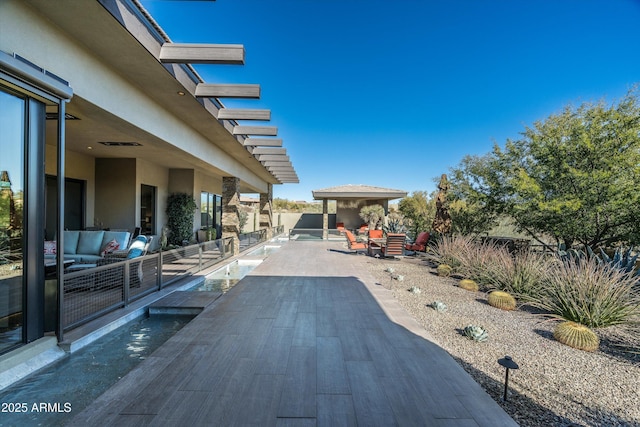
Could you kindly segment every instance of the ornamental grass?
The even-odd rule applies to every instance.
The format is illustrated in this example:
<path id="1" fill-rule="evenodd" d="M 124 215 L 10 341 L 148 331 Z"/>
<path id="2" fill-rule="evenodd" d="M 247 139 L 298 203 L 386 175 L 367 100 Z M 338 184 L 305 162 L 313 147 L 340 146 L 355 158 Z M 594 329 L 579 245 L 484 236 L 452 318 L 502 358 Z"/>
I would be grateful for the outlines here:
<path id="1" fill-rule="evenodd" d="M 507 292 L 524 301 L 534 301 L 539 299 L 541 292 L 543 288 L 543 284 L 550 273 L 559 266 L 559 262 L 557 258 L 541 253 L 529 251 L 520 251 L 514 256 L 505 251 L 501 251 L 496 253 L 492 260 L 492 270 L 489 276 L 489 288 Z"/>
<path id="2" fill-rule="evenodd" d="M 431 246 L 428 252 L 428 258 L 437 264 L 445 264 L 451 267 L 453 272 L 457 273 L 465 253 L 469 251 L 471 246 L 475 245 L 472 236 L 450 235 L 443 235 L 437 239 L 435 244 Z"/>
<path id="3" fill-rule="evenodd" d="M 510 255 L 507 249 L 492 242 L 486 242 L 482 243 L 477 241 L 465 246 L 458 256 L 460 263 L 457 272 L 463 276 L 476 282 L 483 291 L 489 288 L 495 274 L 496 266 L 495 259 L 510 258 Z"/>
<path id="4" fill-rule="evenodd" d="M 570 259 L 565 261 L 549 271 L 538 298 L 529 303 L 546 311 L 554 317 L 576 322 L 586 326 L 595 328 L 628 323 L 637 321 L 640 314 L 640 298 L 635 290 L 640 284 L 640 277 L 626 273 L 599 262 L 594 258 L 586 260 Z"/>

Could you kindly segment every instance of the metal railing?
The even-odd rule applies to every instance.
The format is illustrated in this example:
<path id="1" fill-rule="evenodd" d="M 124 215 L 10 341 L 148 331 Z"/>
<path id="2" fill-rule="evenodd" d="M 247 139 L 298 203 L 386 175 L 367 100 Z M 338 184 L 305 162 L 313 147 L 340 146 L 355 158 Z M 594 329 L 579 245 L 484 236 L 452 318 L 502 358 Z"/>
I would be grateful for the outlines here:
<path id="1" fill-rule="evenodd" d="M 240 253 L 266 240 L 266 229 L 262 229 L 251 232 L 239 234 L 239 241 Z"/>
<path id="2" fill-rule="evenodd" d="M 205 269 L 233 255 L 233 238 L 225 238 L 182 247 L 131 259 L 124 259 L 64 274 L 63 293 L 60 299 L 61 327 L 64 332 L 90 321 L 106 313 L 125 306 L 142 297 L 157 291 L 179 279 Z"/>

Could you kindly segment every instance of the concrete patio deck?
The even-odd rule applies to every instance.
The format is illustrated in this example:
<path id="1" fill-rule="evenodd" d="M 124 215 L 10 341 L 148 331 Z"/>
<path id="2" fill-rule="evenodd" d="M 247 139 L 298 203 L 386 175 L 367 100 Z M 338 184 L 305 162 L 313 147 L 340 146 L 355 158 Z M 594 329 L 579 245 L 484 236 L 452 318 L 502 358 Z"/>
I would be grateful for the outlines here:
<path id="1" fill-rule="evenodd" d="M 217 300 L 136 368 L 73 419 L 71 425 L 115 425 L 225 426 L 238 425 L 275 426 L 513 426 L 517 425 L 446 352 L 431 342 L 425 332 L 395 301 L 390 291 L 375 282 L 364 263 L 380 261 L 365 256 L 345 253 L 339 242 L 292 242 L 283 245 L 225 295 Z"/>

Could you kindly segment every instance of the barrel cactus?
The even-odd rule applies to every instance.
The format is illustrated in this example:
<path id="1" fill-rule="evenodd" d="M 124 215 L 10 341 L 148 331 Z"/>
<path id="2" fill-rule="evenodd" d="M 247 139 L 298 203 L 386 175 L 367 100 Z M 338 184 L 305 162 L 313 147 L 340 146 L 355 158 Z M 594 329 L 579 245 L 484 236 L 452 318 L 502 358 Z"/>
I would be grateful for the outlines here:
<path id="1" fill-rule="evenodd" d="M 569 321 L 565 321 L 557 325 L 553 333 L 554 338 L 558 341 L 564 344 L 574 348 L 586 351 L 594 351 L 598 349 L 599 345 L 599 338 L 591 329 L 581 324 Z"/>
<path id="2" fill-rule="evenodd" d="M 438 276 L 447 277 L 451 276 L 452 271 L 452 267 L 446 264 L 440 264 L 437 268 L 437 272 Z"/>
<path id="3" fill-rule="evenodd" d="M 416 294 L 420 294 L 421 293 L 421 289 L 418 287 L 414 286 L 409 289 L 409 292 Z"/>
<path id="4" fill-rule="evenodd" d="M 478 285 L 475 281 L 468 279 L 461 279 L 459 283 L 459 287 L 466 290 L 475 292 L 479 290 L 479 286 Z"/>
<path id="5" fill-rule="evenodd" d="M 514 297 L 508 293 L 501 291 L 493 291 L 488 295 L 487 300 L 488 304 L 494 307 L 504 310 L 514 310 L 516 307 L 516 301 Z"/>
<path id="6" fill-rule="evenodd" d="M 474 325 L 470 325 L 465 327 L 463 331 L 464 335 L 473 340 L 479 342 L 485 342 L 488 338 L 488 333 L 483 327 Z"/>
<path id="7" fill-rule="evenodd" d="M 447 308 L 446 304 L 440 301 L 435 301 L 427 305 L 432 308 L 438 312 L 444 312 L 448 309 Z"/>

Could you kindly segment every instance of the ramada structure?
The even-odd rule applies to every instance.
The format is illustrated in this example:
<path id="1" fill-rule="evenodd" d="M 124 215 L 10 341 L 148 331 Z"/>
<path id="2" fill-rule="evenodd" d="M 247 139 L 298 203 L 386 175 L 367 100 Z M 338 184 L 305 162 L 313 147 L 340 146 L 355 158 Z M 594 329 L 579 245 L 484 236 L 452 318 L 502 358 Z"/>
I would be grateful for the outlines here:
<path id="1" fill-rule="evenodd" d="M 63 230 L 140 228 L 145 234 L 160 235 L 167 220 L 165 210 L 167 197 L 174 192 L 191 194 L 199 206 L 194 216 L 194 232 L 203 227 L 216 228 L 221 236 L 238 245 L 240 193 L 260 194 L 260 228 L 272 233 L 271 199 L 274 185 L 298 182 L 298 178 L 275 127 L 263 125 L 270 120 L 270 110 L 224 108 L 224 98 L 260 98 L 259 84 L 223 84 L 203 81 L 191 64 L 244 64 L 245 51 L 243 45 L 195 44 L 173 43 L 137 0 L 1 0 L 0 11 L 0 170 L 6 171 L 0 210 L 0 244 L 12 254 L 11 272 L 0 271 L 0 355 L 66 327 L 58 321 L 53 331 L 45 326 L 45 314 L 43 241 L 57 240 L 57 278 L 62 281 Z"/>
<path id="2" fill-rule="evenodd" d="M 407 191 L 364 185 L 361 184 L 357 185 L 350 184 L 328 188 L 315 190 L 312 193 L 315 200 L 322 200 L 323 204 L 323 238 L 327 238 L 329 226 L 328 205 L 329 200 L 336 200 L 336 221 L 341 223 L 347 228 L 354 229 L 359 227 L 362 223 L 359 213 L 363 207 L 373 205 L 380 205 L 384 208 L 385 214 L 388 214 L 390 200 L 402 198 L 407 196 Z"/>

